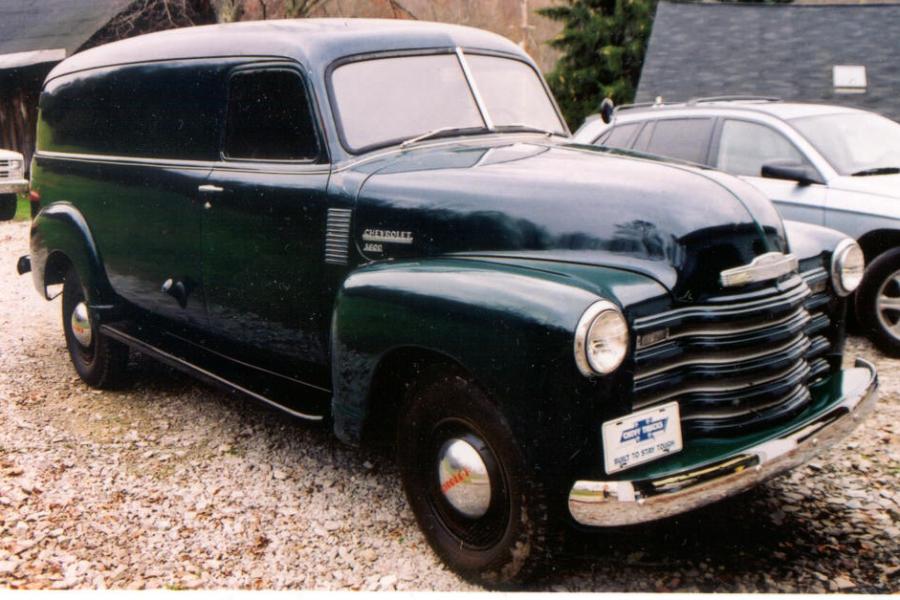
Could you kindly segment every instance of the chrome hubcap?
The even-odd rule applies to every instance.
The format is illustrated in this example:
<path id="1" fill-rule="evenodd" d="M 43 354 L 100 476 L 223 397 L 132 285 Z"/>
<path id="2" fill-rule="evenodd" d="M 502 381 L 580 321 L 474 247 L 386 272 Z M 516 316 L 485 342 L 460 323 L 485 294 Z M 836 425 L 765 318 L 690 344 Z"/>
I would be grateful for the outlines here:
<path id="1" fill-rule="evenodd" d="M 88 308 L 84 302 L 79 302 L 72 311 L 71 320 L 71 329 L 75 338 L 81 346 L 86 348 L 90 347 L 92 340 L 92 330 Z"/>
<path id="2" fill-rule="evenodd" d="M 877 295 L 876 304 L 877 315 L 882 328 L 895 338 L 900 339 L 900 269 L 885 279 L 880 288 Z"/>
<path id="3" fill-rule="evenodd" d="M 469 518 L 478 518 L 487 514 L 491 501 L 491 484 L 487 466 L 476 448 L 466 441 L 455 437 L 444 443 L 439 454 L 438 470 L 441 491 L 446 500 L 456 511 Z"/>

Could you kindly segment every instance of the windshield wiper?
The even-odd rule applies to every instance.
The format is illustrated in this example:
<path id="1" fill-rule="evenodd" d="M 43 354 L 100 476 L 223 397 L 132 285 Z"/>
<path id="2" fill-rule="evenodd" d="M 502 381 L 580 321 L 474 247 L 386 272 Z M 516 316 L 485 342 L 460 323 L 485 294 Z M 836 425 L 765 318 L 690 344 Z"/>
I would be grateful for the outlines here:
<path id="1" fill-rule="evenodd" d="M 479 132 L 486 131 L 486 128 L 482 127 L 455 127 L 451 126 L 434 129 L 406 140 L 399 145 L 403 149 L 415 143 L 443 135 L 459 133 Z"/>
<path id="2" fill-rule="evenodd" d="M 493 128 L 497 131 L 516 132 L 529 132 L 542 133 L 549 137 L 555 135 L 564 135 L 558 132 L 555 132 L 541 128 L 525 124 L 517 123 L 512 124 L 498 125 Z"/>
<path id="3" fill-rule="evenodd" d="M 863 170 L 855 172 L 850 175 L 855 176 L 870 176 L 879 175 L 896 174 L 900 174 L 900 167 L 878 167 Z"/>

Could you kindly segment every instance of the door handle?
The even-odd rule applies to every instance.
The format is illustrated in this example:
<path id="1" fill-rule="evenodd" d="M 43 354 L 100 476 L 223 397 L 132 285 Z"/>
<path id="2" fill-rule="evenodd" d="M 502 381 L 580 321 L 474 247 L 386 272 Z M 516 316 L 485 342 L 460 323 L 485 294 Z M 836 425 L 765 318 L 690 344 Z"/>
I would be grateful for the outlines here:
<path id="1" fill-rule="evenodd" d="M 198 191 L 201 193 L 220 193 L 224 192 L 224 188 L 214 185 L 205 184 L 198 187 Z"/>

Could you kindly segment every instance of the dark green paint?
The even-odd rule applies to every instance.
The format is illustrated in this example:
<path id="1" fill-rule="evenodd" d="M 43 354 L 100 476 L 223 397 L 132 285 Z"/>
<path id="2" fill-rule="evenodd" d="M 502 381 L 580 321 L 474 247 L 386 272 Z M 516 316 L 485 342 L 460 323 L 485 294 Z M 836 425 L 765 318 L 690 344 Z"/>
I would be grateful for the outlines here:
<path id="1" fill-rule="evenodd" d="M 77 54 L 51 72 L 42 99 L 32 186 L 41 193 L 43 209 L 32 227 L 34 280 L 41 289 L 50 255 L 65 255 L 83 275 L 93 307 L 115 305 L 126 317 L 204 353 L 203 364 L 224 374 L 249 365 L 278 379 L 331 389 L 335 430 L 343 440 L 357 441 L 377 400 L 370 387 L 381 366 L 399 352 L 437 354 L 467 370 L 502 406 L 516 434 L 529 441 L 530 459 L 564 488 L 575 477 L 595 473 L 601 462 L 598 431 L 603 421 L 631 411 L 632 358 L 610 377 L 589 379 L 579 373 L 573 360 L 573 331 L 585 308 L 602 297 L 622 306 L 629 321 L 721 293 L 717 273 L 772 250 L 787 250 L 785 227 L 769 202 L 749 186 L 717 173 L 680 164 L 570 144 L 561 139 L 529 134 L 479 135 L 352 157 L 339 143 L 327 93 L 326 73 L 333 61 L 357 53 L 463 46 L 525 57 L 517 47 L 473 30 L 439 26 L 372 25 L 372 31 L 317 28 L 299 22 L 237 25 L 231 38 L 204 29 L 155 35 Z M 228 75 L 237 67 L 290 64 L 305 76 L 329 164 L 230 162 L 221 158 Z M 708 460 L 753 441 L 743 438 L 721 442 L 692 441 L 683 454 L 632 473 L 652 474 Z M 325 222 L 328 208 L 353 210 L 346 265 L 325 263 Z M 806 265 L 825 260 L 835 242 L 826 235 L 806 230 L 797 249 Z M 412 241 L 366 248 L 366 230 L 400 231 Z M 835 400 L 836 381 L 815 389 L 817 408 Z M 177 298 L 161 290 L 169 278 L 183 285 L 188 294 Z M 128 103 L 128 92 L 154 94 L 144 102 Z M 322 406 L 301 396 L 291 406 Z M 200 193 L 201 185 L 219 186 L 222 192 Z M 47 152 L 79 152 L 90 156 L 55 156 Z"/>

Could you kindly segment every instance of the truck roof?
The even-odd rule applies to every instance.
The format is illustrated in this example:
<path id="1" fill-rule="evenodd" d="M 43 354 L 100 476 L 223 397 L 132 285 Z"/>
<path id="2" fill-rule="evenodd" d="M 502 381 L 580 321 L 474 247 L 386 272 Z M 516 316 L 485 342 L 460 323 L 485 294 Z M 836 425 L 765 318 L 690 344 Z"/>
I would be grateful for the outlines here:
<path id="1" fill-rule="evenodd" d="M 458 47 L 516 54 L 528 60 L 527 55 L 516 45 L 502 36 L 470 27 L 419 21 L 384 19 L 348 19 L 324 18 L 245 22 L 176 29 L 143 35 L 101 46 L 76 54 L 56 66 L 48 76 L 48 80 L 63 75 L 85 70 L 138 62 L 162 61 L 215 56 L 252 56 L 293 58 L 313 68 L 322 68 L 340 57 L 386 51 Z"/>

